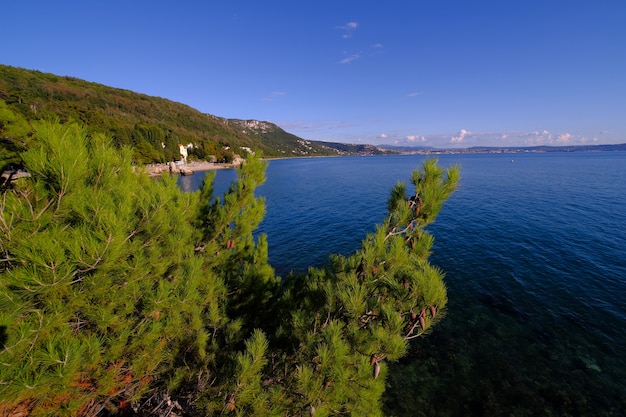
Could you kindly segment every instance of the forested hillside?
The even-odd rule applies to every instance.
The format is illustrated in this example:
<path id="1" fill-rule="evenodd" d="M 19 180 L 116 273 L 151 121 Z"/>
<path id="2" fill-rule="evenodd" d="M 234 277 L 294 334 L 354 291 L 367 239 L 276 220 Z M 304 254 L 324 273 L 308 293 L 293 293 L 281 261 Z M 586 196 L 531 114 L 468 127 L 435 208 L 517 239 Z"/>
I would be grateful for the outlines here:
<path id="1" fill-rule="evenodd" d="M 267 122 L 231 120 L 203 113 L 186 105 L 165 99 L 107 86 L 70 77 L 0 65 L 0 151 L 2 168 L 16 162 L 15 154 L 24 151 L 28 144 L 30 129 L 21 129 L 18 134 L 13 130 L 10 135 L 5 133 L 8 123 L 30 125 L 35 120 L 57 118 L 62 122 L 71 120 L 84 123 L 92 131 L 103 132 L 112 136 L 117 147 L 130 146 L 133 150 L 133 159 L 135 163 L 167 162 L 179 158 L 178 144 L 190 145 L 189 158 L 203 160 L 212 155 L 219 160 L 229 161 L 235 153 L 245 157 L 248 149 L 255 152 L 260 151 L 267 157 L 280 157 L 345 154 L 344 152 L 318 142 L 305 140 L 286 132 L 274 124 Z"/>

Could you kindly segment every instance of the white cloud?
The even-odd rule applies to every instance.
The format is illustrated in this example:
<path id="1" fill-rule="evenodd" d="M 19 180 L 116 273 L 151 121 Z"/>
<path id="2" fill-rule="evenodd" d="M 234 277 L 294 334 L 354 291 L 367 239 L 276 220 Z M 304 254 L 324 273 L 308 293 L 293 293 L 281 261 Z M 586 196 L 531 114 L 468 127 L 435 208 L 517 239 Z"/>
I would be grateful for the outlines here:
<path id="1" fill-rule="evenodd" d="M 408 93 L 407 96 L 410 97 L 414 97 L 424 94 L 421 92 L 411 92 L 413 93 Z"/>
<path id="2" fill-rule="evenodd" d="M 359 59 L 360 55 L 358 54 L 352 54 L 342 59 L 337 63 L 342 64 L 348 64 L 358 59 Z"/>
<path id="3" fill-rule="evenodd" d="M 354 128 L 354 124 L 339 120 L 321 120 L 321 121 L 278 123 L 282 128 L 304 138 L 352 143 L 363 142 L 380 144 L 384 143 L 416 147 L 428 146 L 441 149 L 466 148 L 475 146 L 514 147 L 580 145 L 587 143 L 601 143 L 606 141 L 600 136 L 584 136 L 574 132 L 553 132 L 545 129 L 529 130 L 508 130 L 486 131 L 462 129 L 455 133 L 432 133 L 422 134 L 420 128 L 414 128 L 395 130 L 388 130 L 380 125 L 374 132 L 358 134 L 353 137 L 346 136 L 347 129 Z M 363 139 L 367 136 L 371 139 Z"/>
<path id="4" fill-rule="evenodd" d="M 569 143 L 572 139 L 572 135 L 569 133 L 564 133 L 557 136 L 557 142 L 563 144 Z"/>
<path id="5" fill-rule="evenodd" d="M 599 142 L 597 138 L 591 138 L 571 133 L 561 133 L 557 134 L 547 130 L 523 131 L 470 131 L 466 129 L 461 129 L 455 134 L 437 134 L 419 135 L 410 133 L 402 136 L 404 138 L 394 143 L 411 146 L 426 145 L 432 146 L 438 148 L 464 148 L 474 146 L 552 146 L 579 145 L 587 143 L 595 143 Z"/>
<path id="6" fill-rule="evenodd" d="M 424 136 L 416 135 L 410 135 L 406 137 L 406 140 L 411 143 L 418 142 L 422 142 L 422 143 L 426 141 L 426 139 Z"/>
<path id="7" fill-rule="evenodd" d="M 463 142 L 464 138 L 470 133 L 467 130 L 463 129 L 461 129 L 458 134 L 457 136 L 453 136 L 451 139 L 451 143 L 459 143 Z"/>
<path id="8" fill-rule="evenodd" d="M 358 28 L 359 24 L 356 22 L 349 22 L 344 25 L 340 26 L 337 26 L 337 30 L 338 29 L 344 32 L 343 33 L 342 38 L 347 39 L 351 38 L 353 32 Z"/>
<path id="9" fill-rule="evenodd" d="M 519 138 L 523 140 L 523 145 L 532 146 L 548 145 L 553 144 L 553 136 L 551 132 L 545 129 L 541 131 L 538 130 L 530 132 L 518 134 Z"/>

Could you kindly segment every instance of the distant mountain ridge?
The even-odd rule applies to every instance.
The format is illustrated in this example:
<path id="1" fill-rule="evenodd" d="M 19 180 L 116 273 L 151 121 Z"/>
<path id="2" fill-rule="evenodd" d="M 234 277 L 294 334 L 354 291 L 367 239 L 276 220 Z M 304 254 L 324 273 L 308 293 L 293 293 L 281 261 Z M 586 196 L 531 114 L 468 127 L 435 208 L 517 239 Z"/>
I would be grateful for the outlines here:
<path id="1" fill-rule="evenodd" d="M 285 147 L 285 143 L 290 143 L 297 142 L 300 146 L 300 156 L 315 155 L 376 155 L 394 153 L 393 151 L 386 151 L 377 146 L 366 144 L 350 144 L 335 142 L 316 141 L 303 139 L 284 130 L 271 122 L 254 120 L 224 119 L 226 123 L 236 128 L 244 134 L 254 136 L 258 138 L 283 156 L 289 156 L 289 152 L 295 153 L 287 147 Z"/>

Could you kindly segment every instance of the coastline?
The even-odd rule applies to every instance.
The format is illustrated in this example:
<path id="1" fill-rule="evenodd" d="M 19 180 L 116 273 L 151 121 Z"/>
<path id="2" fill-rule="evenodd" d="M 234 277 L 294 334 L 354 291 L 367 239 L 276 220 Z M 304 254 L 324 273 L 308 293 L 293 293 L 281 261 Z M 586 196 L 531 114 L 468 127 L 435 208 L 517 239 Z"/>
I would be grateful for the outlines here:
<path id="1" fill-rule="evenodd" d="M 158 176 L 164 174 L 187 175 L 191 175 L 196 172 L 208 171 L 215 170 L 234 169 L 238 168 L 243 161 L 239 159 L 239 162 L 225 163 L 214 163 L 206 161 L 192 161 L 183 165 L 176 165 L 176 170 L 174 171 L 170 170 L 170 163 L 162 163 L 148 164 L 143 167 L 150 176 Z M 287 159 L 300 159 L 337 157 L 348 156 L 346 155 L 315 155 L 313 156 L 299 156 L 277 157 L 262 158 L 262 160 L 267 161 Z"/>
<path id="2" fill-rule="evenodd" d="M 183 165 L 175 165 L 178 171 L 172 172 L 168 163 L 152 164 L 145 165 L 145 169 L 150 176 L 155 176 L 172 173 L 178 175 L 190 175 L 195 172 L 217 170 L 237 168 L 238 164 L 230 163 L 215 163 L 204 161 L 193 161 Z"/>

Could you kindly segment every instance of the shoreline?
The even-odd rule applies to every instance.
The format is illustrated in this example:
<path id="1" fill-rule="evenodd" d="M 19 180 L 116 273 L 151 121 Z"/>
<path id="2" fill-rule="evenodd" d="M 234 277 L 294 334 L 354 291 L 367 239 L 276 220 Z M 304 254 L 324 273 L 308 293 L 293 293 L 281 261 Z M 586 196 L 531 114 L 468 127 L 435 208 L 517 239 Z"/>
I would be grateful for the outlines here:
<path id="1" fill-rule="evenodd" d="M 174 172 L 170 171 L 170 163 L 157 163 L 144 165 L 146 172 L 151 176 L 158 176 L 163 174 L 186 175 L 191 175 L 196 172 L 230 169 L 235 169 L 239 167 L 240 163 L 213 163 L 205 161 L 192 161 L 184 165 L 176 165 L 176 171 Z M 262 158 L 263 161 L 267 161 L 287 159 L 301 159 L 335 157 L 347 156 L 345 155 L 315 155 L 313 156 L 299 156 L 277 157 Z"/>
<path id="2" fill-rule="evenodd" d="M 235 168 L 239 165 L 231 163 L 213 163 L 205 161 L 193 161 L 183 165 L 176 165 L 177 172 L 170 171 L 170 163 L 150 164 L 144 166 L 147 173 L 151 176 L 156 176 L 164 174 L 186 175 L 190 175 L 196 172 L 216 170 L 231 169 Z"/>

